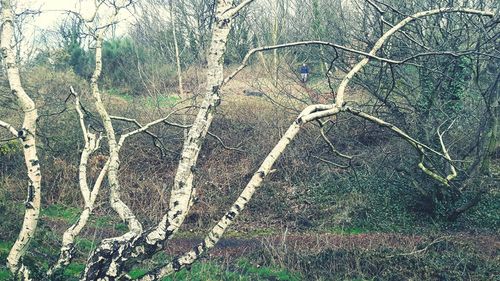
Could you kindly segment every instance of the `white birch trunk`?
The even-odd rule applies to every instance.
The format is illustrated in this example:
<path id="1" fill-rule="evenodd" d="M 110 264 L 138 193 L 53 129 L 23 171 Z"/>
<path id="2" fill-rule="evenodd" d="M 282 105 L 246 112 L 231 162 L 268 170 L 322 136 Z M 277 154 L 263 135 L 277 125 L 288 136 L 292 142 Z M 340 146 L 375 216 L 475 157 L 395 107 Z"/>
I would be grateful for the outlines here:
<path id="1" fill-rule="evenodd" d="M 118 242 L 117 238 L 105 240 L 89 260 L 84 275 L 87 280 L 117 278 L 122 278 L 127 268 L 123 263 L 138 259 L 149 257 L 164 247 L 164 243 L 175 234 L 182 224 L 194 201 L 196 190 L 193 185 L 193 179 L 200 150 L 213 119 L 215 111 L 220 102 L 219 89 L 223 81 L 223 64 L 227 38 L 232 25 L 232 20 L 241 9 L 254 0 L 243 1 L 239 6 L 234 6 L 232 1 L 218 0 L 216 10 L 216 22 L 213 29 L 210 49 L 208 55 L 207 78 L 207 86 L 205 96 L 198 113 L 185 140 L 170 197 L 169 210 L 155 228 L 146 231 L 135 237 L 123 237 L 119 240 L 124 243 L 107 243 L 107 241 Z M 112 259 L 112 262 L 104 262 L 105 259 Z"/>
<path id="2" fill-rule="evenodd" d="M 18 275 L 25 280 L 29 280 L 29 270 L 20 262 L 25 253 L 32 239 L 36 229 L 40 211 L 41 197 L 41 176 L 39 160 L 37 156 L 36 140 L 35 138 L 36 130 L 37 110 L 34 101 L 27 95 L 22 86 L 16 59 L 16 55 L 11 45 L 14 32 L 14 14 L 13 9 L 9 0 L 1 0 L 2 10 L 1 47 L 3 62 L 6 69 L 10 88 L 13 94 L 17 99 L 20 106 L 24 114 L 24 118 L 22 129 L 17 133 L 22 143 L 23 150 L 28 177 L 28 192 L 27 199 L 25 203 L 26 208 L 22 228 L 16 241 L 11 249 L 7 258 L 7 264 L 10 270 L 14 275 Z"/>

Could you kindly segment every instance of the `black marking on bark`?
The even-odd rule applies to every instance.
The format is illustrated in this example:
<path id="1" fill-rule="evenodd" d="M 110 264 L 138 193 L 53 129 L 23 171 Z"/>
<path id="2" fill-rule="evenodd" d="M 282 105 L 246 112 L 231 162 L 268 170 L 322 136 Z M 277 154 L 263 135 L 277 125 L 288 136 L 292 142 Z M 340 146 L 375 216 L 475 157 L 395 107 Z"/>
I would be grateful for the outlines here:
<path id="1" fill-rule="evenodd" d="M 27 137 L 26 130 L 24 128 L 19 131 L 18 132 L 18 137 L 22 139 L 24 142 L 26 139 L 26 135 Z"/>
<path id="2" fill-rule="evenodd" d="M 230 22 L 231 21 L 230 18 L 224 18 L 222 22 L 222 26 L 221 27 L 223 28 L 227 26 L 228 26 L 228 25 Z"/>
<path id="3" fill-rule="evenodd" d="M 303 122 L 301 117 L 300 117 L 296 119 L 295 122 L 295 123 L 299 125 Z"/>
<path id="4" fill-rule="evenodd" d="M 198 257 L 200 253 L 200 249 L 198 248 L 201 246 L 195 246 L 193 250 L 196 256 L 197 257 Z"/>
<path id="5" fill-rule="evenodd" d="M 193 174 L 196 173 L 197 169 L 193 164 L 193 167 L 192 165 L 190 169 Z"/>
<path id="6" fill-rule="evenodd" d="M 258 171 L 258 175 L 262 178 L 266 177 L 265 176 L 265 172 L 263 171 Z"/>
<path id="7" fill-rule="evenodd" d="M 33 208 L 32 203 L 34 199 L 34 188 L 32 184 L 30 182 L 30 185 L 28 187 L 28 194 L 26 202 L 26 208 Z"/>
<path id="8" fill-rule="evenodd" d="M 34 160 L 30 160 L 32 166 L 35 166 L 39 164 L 39 161 L 35 159 Z"/>
<path id="9" fill-rule="evenodd" d="M 242 196 L 241 195 L 241 199 L 242 199 L 246 202 L 248 202 L 248 199 L 246 197 Z"/>
<path id="10" fill-rule="evenodd" d="M 175 272 L 179 271 L 181 269 L 181 265 L 179 261 L 179 258 L 177 257 L 175 258 L 174 258 L 172 262 L 172 266 Z"/>
<path id="11" fill-rule="evenodd" d="M 227 213 L 226 216 L 229 220 L 233 220 L 235 218 L 236 214 L 235 212 L 231 211 Z"/>
<path id="12" fill-rule="evenodd" d="M 182 214 L 182 211 L 178 210 L 173 216 L 173 219 L 175 219 L 180 215 Z"/>
<path id="13" fill-rule="evenodd" d="M 214 104 L 214 108 L 219 106 L 221 103 L 221 99 L 217 96 L 214 101 L 213 106 Z"/>
<path id="14" fill-rule="evenodd" d="M 208 238 L 209 240 L 212 244 L 216 244 L 216 241 L 211 237 L 213 236 L 209 236 Z"/>
<path id="15" fill-rule="evenodd" d="M 24 147 L 26 149 L 28 149 L 30 146 L 31 145 L 25 144 Z"/>
<path id="16" fill-rule="evenodd" d="M 173 204 L 174 207 L 177 207 L 179 205 L 179 201 L 175 201 Z"/>
<path id="17" fill-rule="evenodd" d="M 237 211 L 240 212 L 242 208 L 241 207 L 239 204 L 235 204 L 234 206 Z"/>
<path id="18" fill-rule="evenodd" d="M 210 103 L 210 106 L 209 104 L 205 113 L 204 118 L 206 120 L 212 109 L 212 105 Z"/>

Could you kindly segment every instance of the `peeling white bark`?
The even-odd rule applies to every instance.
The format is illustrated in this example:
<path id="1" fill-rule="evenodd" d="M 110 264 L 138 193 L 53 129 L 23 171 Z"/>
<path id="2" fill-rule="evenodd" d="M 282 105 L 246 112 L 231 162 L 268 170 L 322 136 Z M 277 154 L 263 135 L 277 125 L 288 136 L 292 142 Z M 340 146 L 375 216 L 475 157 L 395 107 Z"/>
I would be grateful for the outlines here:
<path id="1" fill-rule="evenodd" d="M 35 136 L 36 130 L 37 110 L 34 102 L 26 93 L 22 85 L 16 60 L 16 55 L 11 45 L 14 31 L 14 13 L 11 4 L 9 0 L 2 0 L 2 18 L 0 39 L 1 41 L 1 49 L 3 60 L 7 73 L 10 88 L 13 94 L 17 99 L 20 106 L 24 114 L 24 121 L 21 129 L 17 134 L 21 141 L 29 180 L 28 185 L 28 195 L 25 204 L 26 208 L 22 228 L 16 241 L 11 249 L 7 258 L 7 265 L 12 273 L 19 276 L 25 280 L 29 280 L 29 269 L 20 263 L 32 239 L 36 229 L 39 216 L 41 199 L 41 177 L 39 161 L 37 154 L 36 141 Z M 12 129 L 9 130 L 13 133 Z"/>
<path id="2" fill-rule="evenodd" d="M 88 264 L 85 274 L 86 278 L 124 278 L 123 263 L 133 258 L 152 255 L 163 247 L 166 240 L 172 237 L 181 225 L 194 201 L 196 190 L 193 185 L 193 180 L 196 164 L 200 150 L 212 122 L 215 111 L 220 102 L 219 89 L 223 80 L 223 62 L 227 39 L 232 24 L 232 20 L 238 11 L 253 1 L 246 1 L 235 7 L 232 1 L 226 1 L 218 0 L 216 8 L 216 23 L 213 30 L 211 47 L 208 55 L 207 82 L 206 94 L 196 118 L 185 140 L 174 182 L 170 199 L 170 209 L 163 217 L 160 223 L 154 228 L 144 232 L 140 235 L 133 237 L 124 237 L 110 239 L 115 244 L 107 243 L 106 239 L 100 246 L 101 252 L 96 251 L 90 261 L 93 265 Z M 113 258 L 113 262 L 106 266 L 102 266 L 102 259 Z"/>

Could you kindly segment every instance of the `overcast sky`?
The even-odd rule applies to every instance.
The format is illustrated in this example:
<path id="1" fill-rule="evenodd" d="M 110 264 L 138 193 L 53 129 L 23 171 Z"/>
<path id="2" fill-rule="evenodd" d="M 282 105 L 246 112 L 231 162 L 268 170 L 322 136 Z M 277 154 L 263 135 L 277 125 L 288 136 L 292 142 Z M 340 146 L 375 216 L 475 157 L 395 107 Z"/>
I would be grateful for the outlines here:
<path id="1" fill-rule="evenodd" d="M 39 15 L 29 18 L 24 21 L 22 26 L 24 37 L 22 44 L 21 56 L 25 57 L 27 53 L 31 53 L 30 50 L 37 49 L 37 41 L 41 34 L 56 30 L 57 27 L 67 15 L 65 11 L 69 10 L 79 12 L 85 17 L 90 17 L 93 13 L 95 9 L 94 0 L 27 0 L 23 1 L 17 1 L 16 13 L 18 14 L 27 10 L 38 10 L 42 12 Z M 126 11 L 121 11 L 119 19 L 121 20 L 116 27 L 115 32 L 118 35 L 126 33 L 127 28 L 134 19 L 132 15 Z"/>

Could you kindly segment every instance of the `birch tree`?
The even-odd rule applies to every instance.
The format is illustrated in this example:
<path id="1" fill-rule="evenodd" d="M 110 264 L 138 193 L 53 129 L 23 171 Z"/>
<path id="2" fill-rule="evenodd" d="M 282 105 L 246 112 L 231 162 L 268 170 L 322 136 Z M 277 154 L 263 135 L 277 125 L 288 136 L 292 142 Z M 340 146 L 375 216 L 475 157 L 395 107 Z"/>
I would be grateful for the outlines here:
<path id="1" fill-rule="evenodd" d="M 6 122 L 0 121 L 0 126 L 7 128 L 12 134 L 20 140 L 23 150 L 28 179 L 27 198 L 25 202 L 25 213 L 22 228 L 16 241 L 11 249 L 7 258 L 7 265 L 13 274 L 22 276 L 26 280 L 30 280 L 30 270 L 23 264 L 22 259 L 35 233 L 40 213 L 41 197 L 41 171 L 39 161 L 37 154 L 36 140 L 35 136 L 37 127 L 36 123 L 37 117 L 37 109 L 35 103 L 25 91 L 22 85 L 16 55 L 13 46 L 14 25 L 15 17 L 12 5 L 9 0 L 4 0 L 1 2 L 2 8 L 2 19 L 0 39 L 3 62 L 11 91 L 17 100 L 21 108 L 24 115 L 24 121 L 20 128 L 16 128 Z"/>
<path id="2" fill-rule="evenodd" d="M 108 180 L 110 205 L 120 219 L 126 223 L 128 230 L 124 235 L 103 239 L 88 258 L 81 280 L 130 280 L 128 274 L 132 267 L 139 262 L 150 258 L 156 253 L 168 246 L 168 242 L 178 231 L 195 202 L 197 190 L 194 182 L 200 153 L 221 101 L 221 89 L 247 66 L 250 57 L 256 53 L 306 45 L 317 45 L 341 50 L 364 57 L 345 74 L 336 90 L 336 96 L 334 102 L 309 105 L 303 109 L 265 158 L 229 209 L 209 231 L 202 242 L 189 251 L 162 264 L 158 267 L 138 278 L 138 280 L 157 280 L 190 265 L 215 246 L 224 234 L 246 207 L 249 202 L 272 172 L 276 162 L 308 123 L 318 122 L 322 124 L 337 115 L 342 114 L 356 116 L 385 128 L 409 144 L 420 156 L 417 168 L 444 187 L 449 187 L 458 174 L 454 161 L 443 138 L 445 130 L 438 131 L 439 150 L 419 140 L 395 125 L 361 110 L 347 101 L 352 92 L 351 82 L 373 61 L 383 64 L 403 64 L 416 57 L 436 54 L 419 54 L 409 58 L 400 60 L 384 57 L 379 51 L 388 40 L 408 24 L 421 19 L 443 14 L 466 14 L 479 17 L 494 17 L 492 12 L 466 8 L 438 8 L 416 13 L 404 18 L 382 34 L 368 52 L 363 51 L 331 42 L 317 41 L 305 41 L 255 48 L 248 52 L 241 65 L 232 73 L 224 78 L 224 57 L 233 21 L 240 11 L 251 4 L 253 0 L 234 1 L 230 0 L 216 0 L 215 5 L 211 39 L 207 57 L 206 86 L 203 99 L 193 122 L 189 126 L 172 124 L 189 130 L 185 138 L 174 180 L 171 186 L 168 210 L 157 224 L 146 228 L 131 208 L 122 200 L 119 176 L 121 149 L 129 136 L 146 132 L 153 126 L 168 123 L 172 113 L 143 125 L 133 118 L 111 115 L 104 103 L 100 82 L 103 63 L 102 46 L 106 33 L 121 11 L 133 3 L 129 1 L 96 2 L 96 11 L 90 19 L 84 19 L 94 40 L 95 56 L 95 67 L 90 82 L 93 103 L 104 128 L 102 135 L 91 130 L 86 124 L 81 105 L 81 96 L 71 87 L 67 86 L 74 98 L 74 106 L 85 143 L 80 159 L 78 177 L 84 207 L 76 223 L 70 226 L 63 235 L 62 246 L 56 263 L 47 271 L 47 277 L 52 278 L 73 260 L 74 241 L 89 220 L 105 176 Z M 40 210 L 41 191 L 40 186 L 41 175 L 36 150 L 36 107 L 33 101 L 23 90 L 14 52 L 11 45 L 14 21 L 14 16 L 9 0 L 2 0 L 2 15 L 1 44 L 3 59 L 12 93 L 19 102 L 24 115 L 24 122 L 21 129 L 1 120 L 0 126 L 19 139 L 23 147 L 29 182 L 24 223 L 18 238 L 9 255 L 8 266 L 15 277 L 21 280 L 30 280 L 30 271 L 22 262 L 22 258 L 34 234 Z M 102 141 L 107 143 L 109 158 L 98 174 L 93 187 L 88 186 L 87 172 L 89 156 L 99 148 Z M 425 161 L 430 154 L 446 162 L 445 171 L 438 171 Z M 116 121 L 133 123 L 137 129 L 118 135 L 114 125 Z M 100 8 L 108 8 L 112 15 L 100 14 Z"/>

